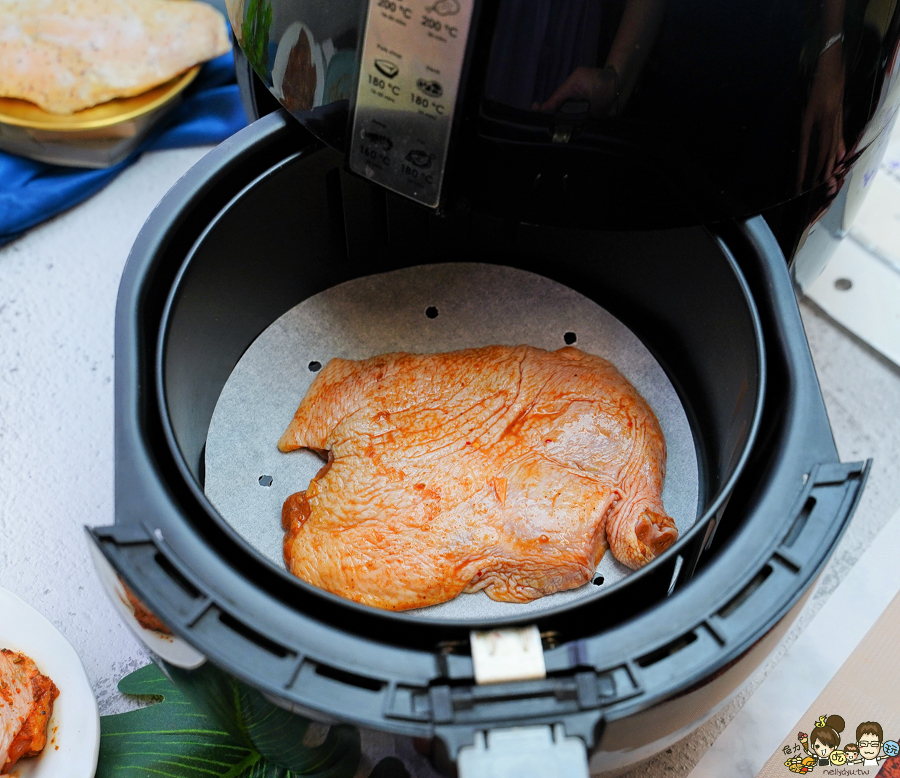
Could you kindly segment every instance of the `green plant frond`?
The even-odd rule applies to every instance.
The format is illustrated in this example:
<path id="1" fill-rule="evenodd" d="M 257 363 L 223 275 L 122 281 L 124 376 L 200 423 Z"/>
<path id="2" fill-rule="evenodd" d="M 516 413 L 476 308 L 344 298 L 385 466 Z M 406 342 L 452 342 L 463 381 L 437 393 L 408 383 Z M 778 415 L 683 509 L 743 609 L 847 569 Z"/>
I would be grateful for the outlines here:
<path id="1" fill-rule="evenodd" d="M 235 687 L 232 702 L 236 719 L 252 743 L 282 764 L 290 764 L 293 769 L 289 770 L 263 758 L 258 751 L 237 740 L 197 707 L 154 665 L 148 665 L 123 678 L 118 686 L 122 693 L 154 698 L 158 701 L 138 710 L 101 717 L 101 746 L 96 778 L 264 778 L 353 778 L 360 761 L 360 735 L 356 727 L 332 726 L 322 744 L 307 747 L 301 742 L 310 722 L 270 703 L 255 690 Z"/>

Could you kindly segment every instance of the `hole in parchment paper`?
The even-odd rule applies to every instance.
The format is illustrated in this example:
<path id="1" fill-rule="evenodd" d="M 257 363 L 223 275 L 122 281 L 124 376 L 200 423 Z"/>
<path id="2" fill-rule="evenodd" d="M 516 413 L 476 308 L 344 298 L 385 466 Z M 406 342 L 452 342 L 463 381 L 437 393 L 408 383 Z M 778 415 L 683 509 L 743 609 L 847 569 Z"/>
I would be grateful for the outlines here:
<path id="1" fill-rule="evenodd" d="M 428 318 L 432 319 L 436 318 L 439 314 L 438 310 L 435 306 L 430 306 L 426 309 L 425 314 Z"/>
<path id="2" fill-rule="evenodd" d="M 564 335 L 564 342 L 568 345 L 573 345 L 577 340 L 577 335 L 573 332 L 566 332 Z"/>
<path id="3" fill-rule="evenodd" d="M 604 578 L 602 575 L 598 575 L 593 579 L 592 583 L 597 586 L 601 586 L 604 582 Z"/>
<path id="4" fill-rule="evenodd" d="M 852 281 L 847 278 L 839 278 L 835 280 L 834 285 L 837 289 L 841 291 L 845 291 L 849 290 L 852 286 Z"/>
<path id="5" fill-rule="evenodd" d="M 258 480 L 260 486 L 266 487 L 270 487 L 273 482 L 272 476 L 268 475 L 261 475 Z"/>
<path id="6" fill-rule="evenodd" d="M 312 372 L 318 372 L 322 367 L 321 363 L 317 361 L 311 361 L 308 365 L 308 369 Z"/>

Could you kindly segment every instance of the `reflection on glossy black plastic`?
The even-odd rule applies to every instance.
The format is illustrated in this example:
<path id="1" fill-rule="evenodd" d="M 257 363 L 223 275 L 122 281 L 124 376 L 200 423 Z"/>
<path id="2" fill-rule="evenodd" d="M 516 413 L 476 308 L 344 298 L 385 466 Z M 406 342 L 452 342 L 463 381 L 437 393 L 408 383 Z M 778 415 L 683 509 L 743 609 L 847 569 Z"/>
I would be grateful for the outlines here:
<path id="1" fill-rule="evenodd" d="M 235 28 L 240 31 L 239 40 L 250 64 L 254 70 L 266 83 L 270 84 L 268 56 L 269 34 L 272 22 L 272 7 L 270 0 L 249 0 L 244 11 L 243 23 Z"/>
<path id="2" fill-rule="evenodd" d="M 225 0 L 235 37 L 261 79 L 284 104 L 286 96 L 300 92 L 316 96 L 316 103 L 295 108 L 307 110 L 327 104 L 325 86 L 328 81 L 337 82 L 347 69 L 354 70 L 358 33 L 364 5 L 363 0 L 330 0 L 326 3 L 303 0 Z M 349 96 L 349 90 L 338 89 L 343 100 Z"/>
<path id="3" fill-rule="evenodd" d="M 503 0 L 500 5 L 485 85 L 485 97 L 515 108 L 551 112 L 561 110 L 567 101 L 582 100 L 588 102 L 591 117 L 616 116 L 623 110 L 636 86 L 659 32 L 667 0 L 632 0 L 628 3 L 588 0 Z"/>
<path id="4" fill-rule="evenodd" d="M 489 175 L 508 182 L 522 172 L 505 203 L 509 210 L 543 213 L 543 220 L 598 226 L 649 226 L 713 220 L 760 211 L 822 185 L 825 198 L 834 197 L 859 154 L 892 119 L 898 95 L 882 93 L 886 78 L 895 72 L 900 13 L 896 3 L 861 0 L 762 0 L 712 4 L 688 0 L 502 0 L 494 27 L 481 107 L 483 122 L 469 146 L 477 159 L 468 172 L 465 190 L 485 194 L 478 204 L 495 211 L 496 191 L 479 172 L 490 158 L 495 164 Z M 580 153 L 567 156 L 522 152 L 518 157 L 492 144 L 512 141 L 548 145 L 561 142 L 576 145 Z M 568 175 L 566 190 L 549 196 L 520 196 L 526 178 Z M 561 132 L 567 100 L 588 101 L 589 121 L 572 133 Z M 641 189 L 668 188 L 693 202 L 693 210 L 642 199 Z M 612 220 L 608 200 L 617 200 L 625 206 L 613 209 Z M 638 167 L 649 159 L 653 173 Z"/>
<path id="5" fill-rule="evenodd" d="M 818 217 L 843 186 L 853 165 L 893 119 L 899 94 L 892 86 L 896 69 L 900 11 L 895 0 L 739 0 L 722 4 L 694 0 L 506 0 L 480 7 L 465 114 L 481 117 L 452 142 L 458 150 L 454 191 L 487 212 L 524 214 L 543 223 L 604 227 L 644 228 L 700 223 L 765 211 L 806 193 L 814 193 L 802 204 L 804 228 Z M 329 84 L 355 82 L 361 22 L 368 4 L 363 0 L 270 0 L 229 0 L 229 11 L 238 38 L 260 76 L 282 101 L 298 87 L 305 99 L 293 105 L 294 115 L 328 142 L 342 149 L 349 116 L 348 90 L 328 89 Z M 284 62 L 301 38 L 309 43 L 308 68 L 276 69 L 280 47 Z M 440 18 L 453 18 L 456 0 L 425 3 Z M 574 122 L 566 109 L 575 100 L 587 104 L 588 110 Z M 795 248 L 801 236 L 795 228 L 779 239 L 788 250 Z M 284 84 L 295 76 L 309 83 Z"/>

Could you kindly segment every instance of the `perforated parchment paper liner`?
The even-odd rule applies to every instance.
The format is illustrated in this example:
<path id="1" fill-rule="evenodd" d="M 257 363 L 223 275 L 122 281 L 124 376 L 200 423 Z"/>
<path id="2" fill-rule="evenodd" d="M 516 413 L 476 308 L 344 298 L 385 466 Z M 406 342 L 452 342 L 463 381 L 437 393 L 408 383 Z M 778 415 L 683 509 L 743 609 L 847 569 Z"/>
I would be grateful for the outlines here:
<path id="1" fill-rule="evenodd" d="M 319 369 L 332 358 L 359 359 L 394 351 L 433 353 L 498 344 L 512 346 L 526 344 L 554 351 L 569 343 L 612 362 L 646 399 L 661 423 L 668 454 L 663 504 L 682 535 L 695 523 L 698 507 L 698 467 L 693 437 L 681 401 L 662 368 L 639 339 L 618 320 L 589 299 L 567 287 L 536 274 L 512 268 L 485 264 L 454 263 L 419 266 L 352 280 L 308 298 L 275 321 L 248 348 L 224 386 L 211 421 L 206 444 L 206 493 L 223 518 L 261 553 L 283 569 L 281 507 L 288 495 L 306 488 L 323 463 L 312 451 L 279 452 L 276 445 Z M 409 612 L 423 618 L 468 621 L 536 613 L 575 599 L 602 596 L 602 591 L 631 572 L 606 552 L 592 584 L 523 604 L 495 602 L 483 593 L 462 595 L 447 603 Z"/>

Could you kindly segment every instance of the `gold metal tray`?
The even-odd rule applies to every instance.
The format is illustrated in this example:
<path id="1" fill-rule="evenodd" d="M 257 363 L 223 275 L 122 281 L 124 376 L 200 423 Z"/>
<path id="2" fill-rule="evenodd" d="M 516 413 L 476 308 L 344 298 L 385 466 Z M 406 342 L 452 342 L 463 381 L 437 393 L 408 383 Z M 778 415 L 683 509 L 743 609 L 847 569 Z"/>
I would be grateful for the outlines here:
<path id="1" fill-rule="evenodd" d="M 200 65 L 196 65 L 169 81 L 136 96 L 115 99 L 68 115 L 58 115 L 47 112 L 31 102 L 12 98 L 0 98 L 0 122 L 14 126 L 38 130 L 75 133 L 104 128 L 134 119 L 154 111 L 179 94 L 195 79 L 200 69 Z"/>

